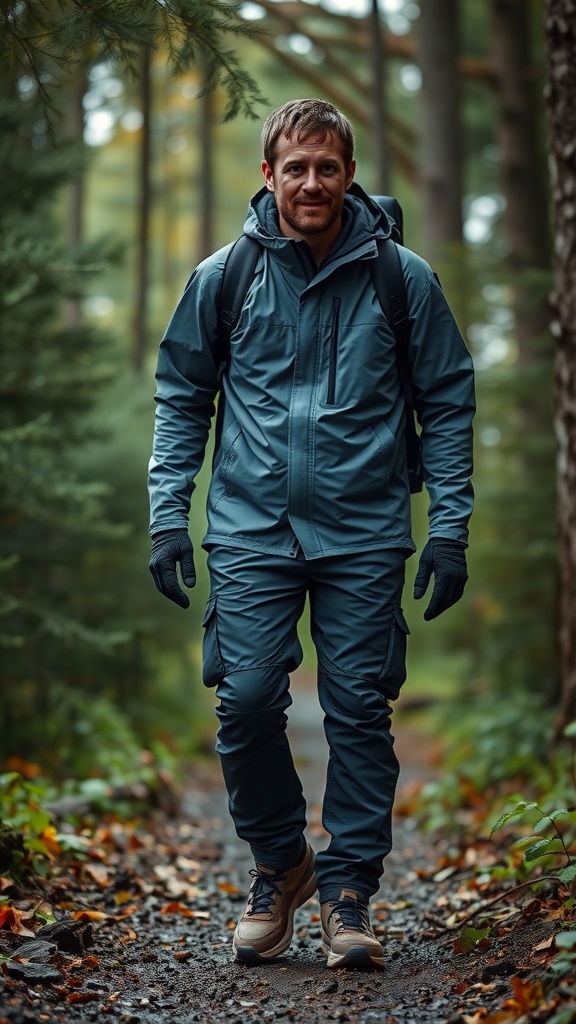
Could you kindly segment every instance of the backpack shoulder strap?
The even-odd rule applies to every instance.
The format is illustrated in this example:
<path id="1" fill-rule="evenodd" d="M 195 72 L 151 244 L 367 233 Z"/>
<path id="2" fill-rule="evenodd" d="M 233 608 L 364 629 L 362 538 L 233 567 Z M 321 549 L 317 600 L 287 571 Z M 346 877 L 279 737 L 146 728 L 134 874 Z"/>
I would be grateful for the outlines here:
<path id="1" fill-rule="evenodd" d="M 243 234 L 231 247 L 224 266 L 218 300 L 219 348 L 220 361 L 226 364 L 229 358 L 231 332 L 238 320 L 249 286 L 254 274 L 260 250 L 260 244 L 254 239 Z"/>
<path id="2" fill-rule="evenodd" d="M 395 197 L 384 195 L 371 195 L 371 197 L 386 213 L 391 221 L 392 238 L 397 242 L 403 245 L 403 213 L 402 208 L 399 202 Z"/>
<path id="3" fill-rule="evenodd" d="M 369 261 L 370 270 L 377 298 L 395 336 L 395 351 L 397 364 L 406 404 L 406 433 L 407 470 L 410 493 L 422 492 L 424 476 L 422 453 L 422 442 L 417 430 L 414 415 L 414 393 L 408 349 L 411 330 L 404 277 L 397 243 L 391 237 L 378 241 L 378 258 Z"/>
<path id="4" fill-rule="evenodd" d="M 378 301 L 394 333 L 396 345 L 396 358 L 407 403 L 413 405 L 413 391 L 408 350 L 411 330 L 404 277 L 397 243 L 390 238 L 378 240 L 378 259 L 369 261 L 370 271 Z"/>

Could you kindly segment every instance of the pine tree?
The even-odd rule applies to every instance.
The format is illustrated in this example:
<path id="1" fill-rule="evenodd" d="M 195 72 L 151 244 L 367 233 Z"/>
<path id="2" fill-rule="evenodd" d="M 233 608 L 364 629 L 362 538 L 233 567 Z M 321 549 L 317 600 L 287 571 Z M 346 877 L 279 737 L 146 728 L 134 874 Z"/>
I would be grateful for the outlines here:
<path id="1" fill-rule="evenodd" d="M 239 14 L 243 3 L 230 0 L 121 0 L 105 4 L 95 0 L 0 0 L 0 60 L 12 70 L 21 68 L 34 79 L 48 111 L 56 114 L 56 101 L 53 89 L 54 75 L 63 70 L 70 71 L 79 60 L 87 64 L 118 61 L 138 75 L 142 47 L 167 46 L 171 65 L 176 75 L 202 59 L 205 68 L 206 86 L 209 90 L 218 84 L 224 88 L 228 101 L 224 117 L 230 119 L 241 113 L 249 117 L 256 117 L 256 107 L 263 99 L 254 80 L 241 65 L 236 54 L 227 47 L 228 38 L 250 37 L 255 31 Z"/>
<path id="2" fill-rule="evenodd" d="M 77 169 L 81 151 L 70 147 L 33 149 L 38 111 L 4 103 L 0 107 L 0 149 L 3 171 L 0 182 L 0 315 L 4 331 L 0 359 L 0 642 L 4 650 L 0 669 L 3 745 L 7 750 L 40 750 L 47 706 L 54 697 L 53 686 L 77 681 L 79 664 L 88 663 L 94 652 L 105 652 L 127 637 L 121 628 L 107 628 L 102 615 L 91 614 L 90 551 L 113 543 L 125 530 L 107 521 L 104 511 L 106 486 L 82 477 L 75 468 L 75 453 L 91 434 L 85 417 L 114 368 L 108 337 L 90 327 L 65 327 L 61 316 L 62 298 L 80 296 L 88 276 L 103 269 L 105 254 L 101 246 L 79 253 L 65 252 L 55 229 L 54 202 L 59 189 Z"/>

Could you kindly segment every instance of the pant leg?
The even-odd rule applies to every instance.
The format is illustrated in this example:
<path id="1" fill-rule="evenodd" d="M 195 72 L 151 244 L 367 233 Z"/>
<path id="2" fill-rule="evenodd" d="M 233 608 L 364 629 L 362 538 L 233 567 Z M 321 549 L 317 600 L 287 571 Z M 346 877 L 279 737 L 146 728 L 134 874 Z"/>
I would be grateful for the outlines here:
<path id="1" fill-rule="evenodd" d="M 407 628 L 400 605 L 404 581 L 405 551 L 389 550 L 320 560 L 310 591 L 312 633 L 318 655 L 319 698 L 325 714 L 324 727 L 330 749 L 322 822 L 332 838 L 327 849 L 317 855 L 317 875 L 321 902 L 337 897 L 342 888 L 351 888 L 367 899 L 378 890 L 384 859 L 391 847 L 391 815 L 399 769 L 390 729 L 391 707 L 389 701 L 395 699 L 404 680 Z"/>
<path id="2" fill-rule="evenodd" d="M 275 869 L 294 865 L 300 857 L 304 848 L 303 834 L 306 824 L 306 805 L 286 735 L 286 709 L 290 706 L 289 673 L 302 661 L 302 651 L 297 635 L 297 623 L 302 613 L 307 585 L 299 561 L 217 546 L 209 551 L 208 564 L 212 586 L 204 623 L 204 678 L 206 685 L 216 685 L 219 702 L 216 712 L 220 723 L 216 745 L 229 798 L 229 806 L 238 836 L 248 842 L 255 860 Z"/>

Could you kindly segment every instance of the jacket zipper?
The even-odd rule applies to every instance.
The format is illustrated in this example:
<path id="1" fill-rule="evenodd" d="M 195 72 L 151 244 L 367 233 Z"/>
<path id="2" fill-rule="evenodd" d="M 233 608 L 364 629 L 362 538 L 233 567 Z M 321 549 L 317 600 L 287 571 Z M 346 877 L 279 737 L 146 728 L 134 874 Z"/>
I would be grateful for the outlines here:
<path id="1" fill-rule="evenodd" d="M 339 320 L 341 300 L 339 297 L 334 297 L 332 307 L 332 322 L 330 340 L 328 381 L 327 390 L 327 405 L 335 405 L 335 400 L 336 376 L 338 350 Z"/>

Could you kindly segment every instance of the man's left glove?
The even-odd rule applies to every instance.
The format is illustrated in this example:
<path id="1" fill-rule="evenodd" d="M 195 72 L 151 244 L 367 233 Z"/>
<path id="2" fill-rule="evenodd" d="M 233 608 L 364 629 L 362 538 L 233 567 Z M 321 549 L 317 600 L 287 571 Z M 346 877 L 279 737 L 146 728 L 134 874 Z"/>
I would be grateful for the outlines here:
<path id="1" fill-rule="evenodd" d="M 432 573 L 434 577 L 434 584 L 432 596 L 423 618 L 428 621 L 436 617 L 457 602 L 462 596 L 468 576 L 464 545 L 460 542 L 444 538 L 431 538 L 424 547 L 420 560 L 417 574 L 414 583 L 414 596 L 417 600 L 423 597 L 428 587 Z"/>
<path id="2" fill-rule="evenodd" d="M 149 567 L 157 589 L 165 596 L 183 608 L 189 608 L 190 600 L 180 587 L 177 574 L 177 567 L 179 563 L 183 582 L 189 589 L 196 585 L 196 576 L 193 555 L 193 547 L 186 529 L 174 529 L 157 533 L 152 539 L 152 550 L 150 558 Z"/>

